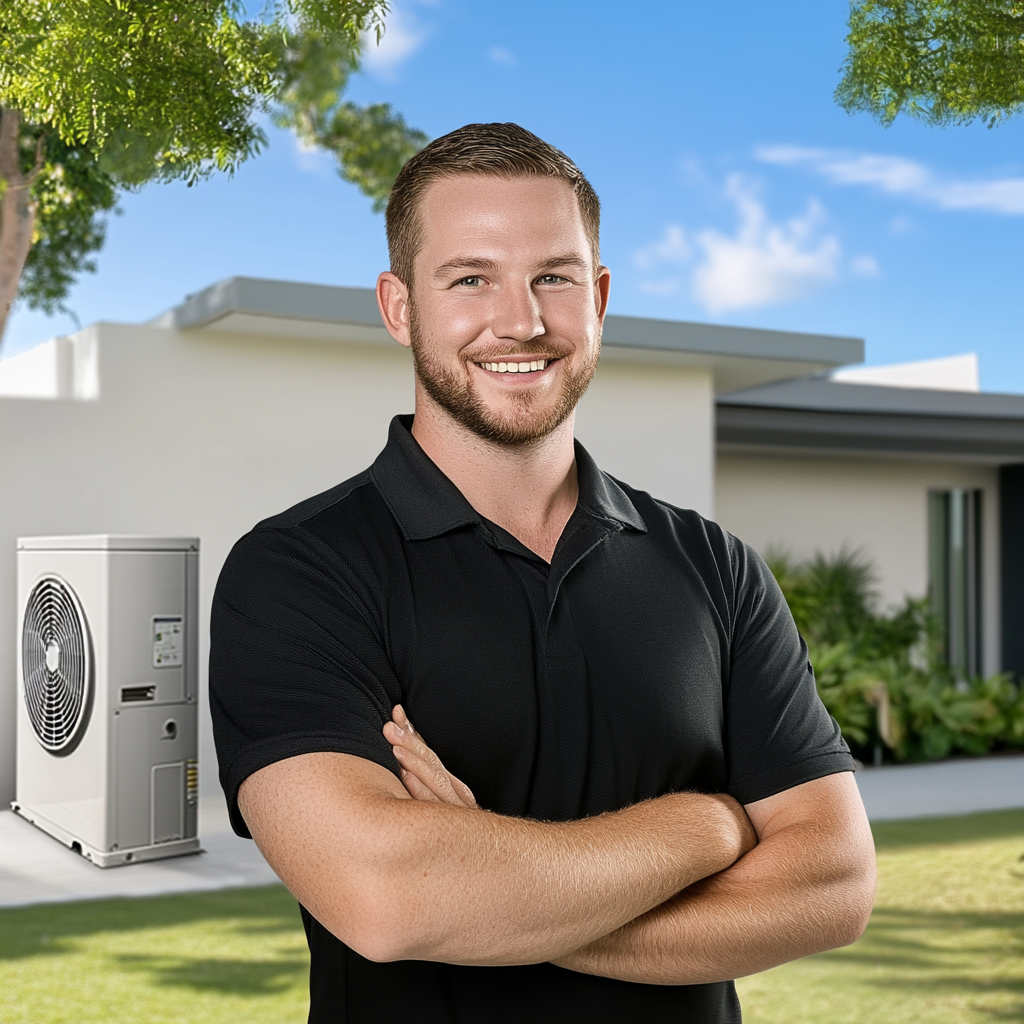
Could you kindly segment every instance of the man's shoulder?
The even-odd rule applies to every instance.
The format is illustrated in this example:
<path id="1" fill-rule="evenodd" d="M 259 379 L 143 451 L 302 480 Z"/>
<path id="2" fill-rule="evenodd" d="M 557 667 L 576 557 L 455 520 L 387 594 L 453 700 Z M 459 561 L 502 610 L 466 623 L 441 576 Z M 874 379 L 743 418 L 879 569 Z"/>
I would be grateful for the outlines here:
<path id="1" fill-rule="evenodd" d="M 606 477 L 625 493 L 643 520 L 654 542 L 691 545 L 695 543 L 708 546 L 728 557 L 736 545 L 743 543 L 716 522 L 691 508 L 676 505 L 671 502 L 634 487 L 610 474 L 604 473 Z"/>
<path id="2" fill-rule="evenodd" d="M 252 533 L 293 530 L 307 525 L 321 517 L 325 518 L 358 515 L 363 512 L 367 501 L 372 503 L 377 495 L 370 469 L 366 470 L 327 490 L 303 500 L 283 511 L 260 521 L 252 529 Z"/>
<path id="3" fill-rule="evenodd" d="M 374 482 L 372 472 L 368 469 L 325 491 L 310 497 L 277 514 L 262 520 L 235 542 L 222 568 L 218 589 L 250 585 L 252 580 L 274 578 L 282 587 L 289 578 L 306 586 L 311 579 L 331 578 L 336 586 L 339 579 L 376 578 L 401 538 L 389 510 Z"/>
<path id="4" fill-rule="evenodd" d="M 712 519 L 691 508 L 679 506 L 605 474 L 628 498 L 646 526 L 643 542 L 654 546 L 659 563 L 674 562 L 685 565 L 708 586 L 721 588 L 730 595 L 749 587 L 761 588 L 769 572 L 762 559 L 754 549 Z"/>

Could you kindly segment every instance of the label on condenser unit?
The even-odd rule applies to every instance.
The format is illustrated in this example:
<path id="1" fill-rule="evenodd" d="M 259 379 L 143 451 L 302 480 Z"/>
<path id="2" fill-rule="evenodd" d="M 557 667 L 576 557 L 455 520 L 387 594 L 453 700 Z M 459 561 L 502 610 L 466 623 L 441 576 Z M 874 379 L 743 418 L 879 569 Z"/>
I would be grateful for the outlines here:
<path id="1" fill-rule="evenodd" d="M 183 616 L 160 616 L 152 618 L 152 629 L 153 647 L 152 664 L 154 668 L 182 666 L 184 659 L 184 639 Z"/>

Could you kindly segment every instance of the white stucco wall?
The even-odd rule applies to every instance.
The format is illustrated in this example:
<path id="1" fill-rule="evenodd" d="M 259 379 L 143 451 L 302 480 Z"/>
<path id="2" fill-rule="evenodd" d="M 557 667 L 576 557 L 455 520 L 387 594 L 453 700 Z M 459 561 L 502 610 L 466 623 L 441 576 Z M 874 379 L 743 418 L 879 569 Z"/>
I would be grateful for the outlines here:
<path id="1" fill-rule="evenodd" d="M 391 416 L 413 407 L 412 368 L 408 352 L 396 344 L 359 344 L 219 332 L 178 332 L 157 327 L 99 324 L 66 343 L 78 353 L 79 374 L 46 392 L 85 398 L 0 398 L 0 801 L 13 799 L 16 626 L 15 589 L 15 537 L 40 534 L 127 533 L 200 536 L 201 706 L 200 784 L 203 795 L 217 792 L 216 764 L 206 707 L 209 607 L 218 572 L 233 542 L 253 524 L 366 468 L 384 444 Z M 600 464 L 634 484 L 680 504 L 711 512 L 713 411 L 710 376 L 707 372 L 603 362 L 579 413 L 579 435 Z"/>
<path id="2" fill-rule="evenodd" d="M 714 513 L 714 398 L 712 372 L 680 367 L 628 363 L 606 355 L 577 411 L 576 435 L 603 469 L 626 482 L 680 507 L 693 508 L 711 519 Z"/>
<path id="3" fill-rule="evenodd" d="M 215 760 L 205 707 L 209 606 L 217 574 L 233 541 L 258 521 L 365 468 L 384 444 L 391 414 L 412 408 L 411 360 L 401 347 L 341 345 L 311 341 L 241 337 L 215 333 L 183 334 L 154 328 L 102 324 L 87 330 L 79 341 L 98 344 L 99 398 L 93 401 L 1 399 L 0 413 L 0 800 L 13 799 L 16 610 L 14 601 L 15 537 L 34 534 L 123 533 L 194 535 L 201 537 L 201 789 L 206 794 L 216 790 Z"/>
<path id="4" fill-rule="evenodd" d="M 928 565 L 927 534 L 927 494 L 930 489 L 973 488 L 983 489 L 983 600 L 985 672 L 999 670 L 998 470 L 990 466 L 937 461 L 832 456 L 818 457 L 740 454 L 718 451 L 715 495 L 718 522 L 762 553 L 774 545 L 786 549 L 797 557 L 808 557 L 819 551 L 832 554 L 845 545 L 863 550 L 878 570 L 880 599 L 884 606 L 901 603 L 906 595 L 923 596 L 927 589 Z"/>

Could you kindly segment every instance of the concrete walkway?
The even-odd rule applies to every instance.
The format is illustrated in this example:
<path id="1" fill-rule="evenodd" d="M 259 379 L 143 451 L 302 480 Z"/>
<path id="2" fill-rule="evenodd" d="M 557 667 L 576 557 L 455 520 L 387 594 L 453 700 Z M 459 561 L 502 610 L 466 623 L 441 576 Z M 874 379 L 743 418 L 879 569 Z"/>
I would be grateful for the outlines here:
<path id="1" fill-rule="evenodd" d="M 10 811 L 0 812 L 0 907 L 98 898 L 145 896 L 265 885 L 278 881 L 252 841 L 239 838 L 232 833 L 222 798 L 201 800 L 199 811 L 199 832 L 203 849 L 201 853 L 155 861 L 101 869 Z"/>
<path id="2" fill-rule="evenodd" d="M 222 799 L 210 798 L 200 804 L 200 832 L 204 853 L 101 870 L 11 812 L 0 812 L 0 907 L 99 898 L 145 896 L 264 885 L 276 882 L 276 877 L 251 841 L 239 839 L 231 832 Z M 1024 807 L 1024 755 L 950 761 L 924 765 L 865 768 L 856 775 L 870 820 L 879 820 L 963 814 L 984 810 Z"/>
<path id="3" fill-rule="evenodd" d="M 1024 755 L 1003 755 L 972 759 L 959 759 L 929 764 L 889 766 L 863 769 L 855 773 L 870 820 L 891 820 L 972 813 L 977 811 L 1024 807 Z"/>

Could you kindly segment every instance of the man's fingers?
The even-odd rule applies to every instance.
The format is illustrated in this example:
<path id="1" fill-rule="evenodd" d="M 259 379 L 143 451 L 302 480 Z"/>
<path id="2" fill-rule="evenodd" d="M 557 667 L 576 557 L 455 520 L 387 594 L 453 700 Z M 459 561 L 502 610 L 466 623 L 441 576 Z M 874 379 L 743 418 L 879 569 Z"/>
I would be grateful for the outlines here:
<path id="1" fill-rule="evenodd" d="M 394 746 L 400 746 L 415 754 L 423 761 L 432 767 L 437 774 L 447 776 L 447 772 L 439 757 L 422 739 L 415 731 L 400 705 L 395 707 L 395 720 L 391 729 L 386 728 L 386 736 Z"/>
<path id="2" fill-rule="evenodd" d="M 422 739 L 408 729 L 402 727 L 395 723 L 388 723 L 385 727 L 385 736 L 392 744 L 396 748 L 400 747 L 415 755 L 422 761 L 433 766 L 436 771 L 445 772 L 444 766 L 438 757 Z"/>
<path id="3" fill-rule="evenodd" d="M 403 707 L 399 703 L 393 710 L 393 719 L 400 727 L 409 732 L 415 734 L 415 730 Z"/>
<path id="4" fill-rule="evenodd" d="M 401 774 L 401 778 L 402 782 L 410 796 L 417 800 L 425 801 L 442 802 L 415 774 L 403 768 Z"/>
<path id="5" fill-rule="evenodd" d="M 384 732 L 405 772 L 410 773 L 419 785 L 418 792 L 429 793 L 433 799 L 472 808 L 478 808 L 473 792 L 460 780 L 449 772 L 435 753 L 416 732 L 402 706 L 397 704 L 393 710 L 393 720 L 385 725 Z M 406 785 L 412 796 L 417 795 Z"/>
<path id="6" fill-rule="evenodd" d="M 412 774 L 440 800 L 444 802 L 462 804 L 463 800 L 455 791 L 447 774 L 436 759 L 431 762 L 404 746 L 396 745 L 393 749 L 400 764 L 406 771 Z"/>
<path id="7" fill-rule="evenodd" d="M 472 792 L 469 787 L 455 776 L 448 773 L 451 784 L 464 803 L 471 808 L 477 809 L 478 805 Z"/>

